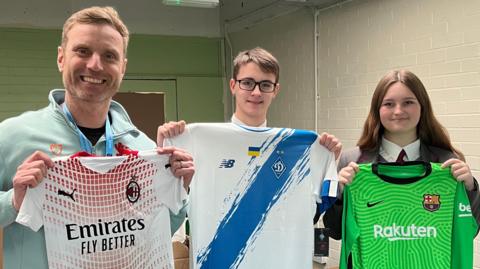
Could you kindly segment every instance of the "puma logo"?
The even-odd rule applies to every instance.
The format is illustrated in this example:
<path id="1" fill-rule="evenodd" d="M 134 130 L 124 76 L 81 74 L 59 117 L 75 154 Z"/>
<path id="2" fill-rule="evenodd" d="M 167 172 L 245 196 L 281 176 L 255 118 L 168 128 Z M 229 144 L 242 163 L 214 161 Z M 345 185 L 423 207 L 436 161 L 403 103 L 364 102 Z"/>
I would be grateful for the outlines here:
<path id="1" fill-rule="evenodd" d="M 67 193 L 66 191 L 59 189 L 58 190 L 58 195 L 60 195 L 65 196 L 71 198 L 74 202 L 75 200 L 74 198 L 74 194 L 76 190 L 75 188 L 72 192 L 73 193 Z"/>

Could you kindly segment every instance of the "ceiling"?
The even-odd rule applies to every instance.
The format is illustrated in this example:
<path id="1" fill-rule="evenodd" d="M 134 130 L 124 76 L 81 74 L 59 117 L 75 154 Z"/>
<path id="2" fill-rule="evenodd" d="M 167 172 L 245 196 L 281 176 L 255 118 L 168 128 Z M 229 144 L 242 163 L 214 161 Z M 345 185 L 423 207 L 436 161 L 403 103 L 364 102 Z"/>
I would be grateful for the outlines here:
<path id="1" fill-rule="evenodd" d="M 229 31 L 235 31 L 255 24 L 261 21 L 273 18 L 292 12 L 301 8 L 313 8 L 322 9 L 348 1 L 349 0 L 220 0 L 220 18 L 222 22 L 228 25 Z"/>

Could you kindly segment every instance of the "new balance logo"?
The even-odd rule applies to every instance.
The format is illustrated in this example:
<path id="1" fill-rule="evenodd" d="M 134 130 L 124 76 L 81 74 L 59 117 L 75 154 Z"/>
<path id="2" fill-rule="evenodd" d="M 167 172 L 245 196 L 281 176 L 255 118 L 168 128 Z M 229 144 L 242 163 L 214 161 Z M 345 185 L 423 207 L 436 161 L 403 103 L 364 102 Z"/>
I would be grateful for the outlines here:
<path id="1" fill-rule="evenodd" d="M 59 189 L 58 190 L 58 195 L 60 195 L 65 196 L 71 198 L 74 202 L 75 200 L 74 198 L 74 194 L 76 190 L 75 188 L 72 192 L 73 193 L 67 193 L 66 191 Z"/>
<path id="2" fill-rule="evenodd" d="M 232 168 L 234 166 L 235 162 L 235 160 L 233 159 L 223 159 L 220 164 L 219 168 Z"/>

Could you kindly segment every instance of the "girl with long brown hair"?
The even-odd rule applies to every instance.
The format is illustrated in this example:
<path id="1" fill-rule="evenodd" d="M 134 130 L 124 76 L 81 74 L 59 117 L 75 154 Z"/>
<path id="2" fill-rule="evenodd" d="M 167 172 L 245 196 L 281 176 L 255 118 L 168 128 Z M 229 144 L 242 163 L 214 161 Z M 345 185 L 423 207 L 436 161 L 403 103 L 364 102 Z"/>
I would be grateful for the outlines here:
<path id="1" fill-rule="evenodd" d="M 479 209 L 480 199 L 477 182 L 474 178 L 463 154 L 453 146 L 446 130 L 439 122 L 434 115 L 430 100 L 424 85 L 416 75 L 406 70 L 395 70 L 389 72 L 379 81 L 372 98 L 369 114 L 365 122 L 362 134 L 355 148 L 341 154 L 338 166 L 341 189 L 346 184 L 351 183 L 358 169 L 358 163 L 364 163 L 406 161 L 420 161 L 442 163 L 442 167 L 450 167 L 453 177 L 458 181 L 463 181 L 468 194 L 473 214 L 479 223 L 480 215 Z M 325 226 L 330 229 L 330 235 L 336 239 L 341 239 L 342 217 L 343 206 L 340 198 L 336 204 L 326 212 L 323 219 Z"/>

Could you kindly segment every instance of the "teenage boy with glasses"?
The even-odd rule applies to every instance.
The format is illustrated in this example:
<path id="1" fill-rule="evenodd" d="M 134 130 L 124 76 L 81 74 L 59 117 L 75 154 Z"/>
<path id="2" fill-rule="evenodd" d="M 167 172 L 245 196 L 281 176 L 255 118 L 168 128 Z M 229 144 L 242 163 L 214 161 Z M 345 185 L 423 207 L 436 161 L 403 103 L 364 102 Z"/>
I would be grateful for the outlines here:
<path id="1" fill-rule="evenodd" d="M 229 83 L 231 92 L 236 101 L 236 107 L 231 119 L 232 124 L 189 125 L 187 133 L 171 141 L 175 145 L 190 149 L 196 161 L 202 163 L 198 167 L 196 185 L 192 186 L 190 215 L 192 240 L 191 241 L 193 268 L 208 267 L 217 268 L 226 268 L 238 261 L 238 268 L 251 268 L 252 264 L 264 268 L 312 268 L 311 249 L 313 242 L 304 238 L 312 228 L 311 194 L 324 197 L 328 191 L 328 196 L 336 195 L 335 188 L 324 189 L 323 179 L 336 179 L 336 170 L 332 154 L 318 145 L 311 146 L 313 152 L 309 160 L 304 165 L 311 168 L 313 177 L 305 178 L 303 187 L 282 188 L 283 192 L 270 199 L 273 189 L 294 178 L 303 176 L 290 171 L 285 173 L 293 176 L 279 180 L 282 174 L 271 177 L 271 170 L 277 171 L 276 167 L 267 165 L 268 160 L 274 160 L 279 155 L 277 162 L 287 156 L 292 159 L 298 158 L 294 153 L 303 150 L 290 150 L 293 146 L 271 141 L 267 143 L 263 135 L 270 128 L 248 128 L 268 126 L 266 118 L 269 106 L 280 90 L 279 77 L 279 64 L 273 55 L 260 47 L 240 52 L 234 60 L 233 73 Z M 185 131 L 185 121 L 166 123 L 158 128 L 157 143 L 162 146 L 165 138 L 173 138 Z M 324 133 L 318 142 L 338 157 L 342 145 L 334 136 Z M 250 179 L 248 193 L 239 198 L 237 193 L 247 193 L 244 189 L 245 178 L 239 175 L 249 175 L 253 168 L 265 172 Z M 296 149 L 302 148 L 304 140 L 299 138 L 294 141 Z M 251 227 L 262 227 L 267 233 L 253 233 Z M 270 220 L 268 224 L 257 222 L 259 214 Z M 277 258 L 262 254 L 272 251 L 279 254 Z M 281 149 L 271 154 L 269 149 L 277 148 L 286 149 L 286 156 Z M 303 206 L 299 212 L 289 211 L 297 205 Z M 321 196 L 315 185 L 318 181 L 322 186 Z M 293 249 L 283 246 L 287 242 L 297 247 Z M 294 166 L 281 163 L 281 167 L 290 169 Z M 258 162 L 252 160 L 250 156 L 260 156 Z M 218 215 L 219 208 L 229 216 Z M 231 197 L 237 197 L 235 205 L 231 204 Z M 214 237 L 212 229 L 216 227 L 215 223 L 219 225 Z M 271 245 L 267 252 L 265 252 L 266 244 Z M 262 152 L 254 146 L 263 146 Z M 222 160 L 220 164 L 216 163 L 220 155 Z M 279 233 L 286 226 L 288 231 Z M 328 207 L 328 203 L 322 203 L 323 207 Z M 248 147 L 248 155 L 244 152 Z M 316 211 L 322 210 L 320 205 Z M 242 251 L 236 252 L 241 247 Z"/>
<path id="2" fill-rule="evenodd" d="M 240 52 L 233 61 L 234 66 L 232 77 L 229 83 L 231 92 L 236 101 L 236 108 L 231 120 L 234 123 L 254 127 L 267 127 L 267 121 L 266 119 L 269 106 L 280 90 L 279 77 L 279 72 L 280 68 L 277 60 L 271 53 L 260 47 Z M 166 123 L 158 128 L 157 139 L 157 144 L 162 147 L 164 138 L 174 137 L 184 132 L 186 122 L 184 121 Z M 320 139 L 320 143 L 331 151 L 335 153 L 335 159 L 339 156 L 342 146 L 341 142 L 334 136 L 327 133 L 322 133 Z"/>

